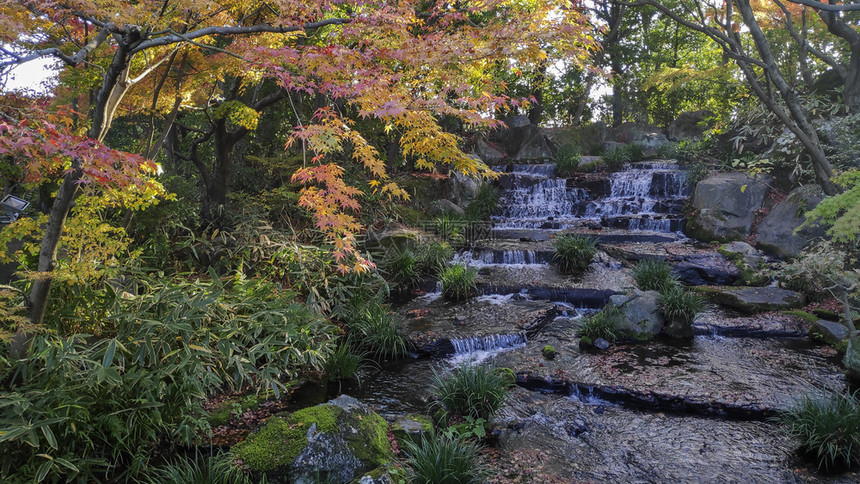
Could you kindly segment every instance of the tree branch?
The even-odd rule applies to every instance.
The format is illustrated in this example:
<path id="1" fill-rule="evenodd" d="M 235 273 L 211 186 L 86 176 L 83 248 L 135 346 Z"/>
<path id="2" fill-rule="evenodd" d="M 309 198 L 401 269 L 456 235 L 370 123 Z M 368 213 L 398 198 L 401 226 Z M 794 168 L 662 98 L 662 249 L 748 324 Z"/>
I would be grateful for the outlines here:
<path id="1" fill-rule="evenodd" d="M 835 12 L 856 11 L 860 11 L 860 4 L 848 4 L 836 5 L 824 3 L 814 0 L 787 0 L 793 3 L 803 5 L 824 11 Z"/>

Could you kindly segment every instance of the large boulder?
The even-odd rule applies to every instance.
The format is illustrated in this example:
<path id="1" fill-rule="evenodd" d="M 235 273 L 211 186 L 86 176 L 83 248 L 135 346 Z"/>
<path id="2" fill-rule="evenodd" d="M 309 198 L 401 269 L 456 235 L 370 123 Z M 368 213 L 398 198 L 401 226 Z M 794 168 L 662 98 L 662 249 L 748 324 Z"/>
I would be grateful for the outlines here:
<path id="1" fill-rule="evenodd" d="M 771 180 L 769 176 L 755 179 L 744 173 L 729 172 L 731 173 L 719 173 L 708 177 L 697 184 L 691 202 L 694 213 L 688 218 L 685 230 L 688 236 L 705 241 L 726 241 L 744 239 L 750 235 L 755 211 L 761 208 Z"/>
<path id="2" fill-rule="evenodd" d="M 808 185 L 797 188 L 793 191 L 781 202 L 774 207 L 757 227 L 756 245 L 768 254 L 786 258 L 795 257 L 814 239 L 825 235 L 825 229 L 818 224 L 807 226 L 796 231 L 805 221 L 805 212 L 816 207 L 825 196 L 821 188 L 817 185 Z"/>
<path id="3" fill-rule="evenodd" d="M 750 314 L 770 311 L 787 310 L 802 307 L 806 302 L 805 296 L 801 293 L 774 287 L 711 287 L 697 289 L 714 302 Z"/>
<path id="4" fill-rule="evenodd" d="M 608 138 L 624 144 L 635 143 L 640 143 L 647 139 L 659 138 L 659 129 L 646 124 L 630 122 L 626 122 L 619 125 L 611 127 L 608 131 Z"/>
<path id="5" fill-rule="evenodd" d="M 497 149 L 482 139 L 478 139 L 475 143 L 474 152 L 482 161 L 490 165 L 499 163 L 506 158 L 508 155 Z"/>
<path id="6" fill-rule="evenodd" d="M 546 138 L 541 129 L 534 125 L 531 124 L 511 129 L 504 141 L 504 145 L 507 152 L 514 160 L 523 162 L 548 160 L 554 158 L 554 154 L 548 143 Z"/>
<path id="7" fill-rule="evenodd" d="M 837 345 L 849 338 L 849 329 L 843 324 L 836 322 L 824 320 L 818 320 L 810 327 L 809 332 L 810 336 L 815 339 L 833 345 Z"/>
<path id="8" fill-rule="evenodd" d="M 431 202 L 428 206 L 427 213 L 432 216 L 437 216 L 452 215 L 461 217 L 465 215 L 465 210 L 451 200 L 445 199 L 441 199 Z"/>
<path id="9" fill-rule="evenodd" d="M 699 110 L 701 111 L 685 112 L 680 114 L 666 129 L 666 135 L 669 140 L 674 141 L 678 141 L 686 139 L 693 139 L 700 138 L 708 128 L 707 122 L 708 118 L 712 117 L 713 113 L 707 110 Z"/>
<path id="10" fill-rule="evenodd" d="M 490 133 L 490 141 L 500 142 L 504 141 L 509 135 L 512 130 L 532 124 L 527 115 L 516 115 L 504 118 L 501 120 L 505 125 L 495 130 Z"/>
<path id="11" fill-rule="evenodd" d="M 615 295 L 610 297 L 604 311 L 617 311 L 621 314 L 616 324 L 616 328 L 622 337 L 643 341 L 652 339 L 663 331 L 664 319 L 659 308 L 659 293 L 655 291 L 642 291 L 636 290 L 632 293 L 627 295 Z"/>
<path id="12" fill-rule="evenodd" d="M 482 179 L 467 175 L 453 170 L 449 177 L 444 184 L 444 188 L 448 199 L 465 210 L 469 203 L 475 199 L 482 184 L 484 183 Z M 476 155 L 470 155 L 476 158 Z"/>
<path id="13" fill-rule="evenodd" d="M 238 460 L 256 474 L 265 474 L 271 483 L 285 483 L 308 484 L 321 481 L 340 483 L 350 482 L 394 459 L 388 436 L 388 426 L 386 421 L 354 398 L 343 395 L 327 403 L 286 414 L 275 415 L 267 420 L 264 425 L 233 448 Z"/>

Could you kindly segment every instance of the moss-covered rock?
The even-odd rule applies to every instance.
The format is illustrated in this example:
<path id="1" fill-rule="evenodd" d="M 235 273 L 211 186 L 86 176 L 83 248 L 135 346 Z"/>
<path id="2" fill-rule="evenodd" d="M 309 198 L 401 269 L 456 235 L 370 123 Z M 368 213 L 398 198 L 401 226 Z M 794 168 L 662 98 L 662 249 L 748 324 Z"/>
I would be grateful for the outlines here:
<path id="1" fill-rule="evenodd" d="M 273 416 L 259 429 L 233 448 L 238 459 L 253 472 L 267 475 L 270 482 L 310 483 L 322 478 L 341 483 L 349 482 L 365 473 L 390 461 L 393 457 L 387 435 L 388 425 L 383 418 L 369 410 L 356 399 L 344 395 L 327 403 L 286 414 Z"/>
<path id="2" fill-rule="evenodd" d="M 787 310 L 802 307 L 806 301 L 805 295 L 799 293 L 774 287 L 712 287 L 708 288 L 698 287 L 693 290 L 705 295 L 713 302 L 751 314 L 762 312 Z"/>
<path id="3" fill-rule="evenodd" d="M 542 353 L 544 357 L 551 360 L 555 358 L 556 354 L 556 351 L 554 347 L 550 345 L 545 345 L 542 350 Z"/>
<path id="4" fill-rule="evenodd" d="M 398 419 L 391 427 L 392 433 L 395 438 L 402 447 L 407 442 L 420 443 L 422 436 L 427 436 L 433 431 L 433 423 L 431 418 L 425 415 L 415 414 L 410 414 Z"/>

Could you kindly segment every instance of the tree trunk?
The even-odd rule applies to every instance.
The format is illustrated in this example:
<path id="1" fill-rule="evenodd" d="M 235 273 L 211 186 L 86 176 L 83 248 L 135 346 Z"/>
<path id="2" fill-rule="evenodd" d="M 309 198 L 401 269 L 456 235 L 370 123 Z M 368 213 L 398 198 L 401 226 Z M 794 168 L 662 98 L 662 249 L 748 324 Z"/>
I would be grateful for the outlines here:
<path id="1" fill-rule="evenodd" d="M 27 298 L 28 318 L 33 325 L 38 325 L 43 321 L 48 302 L 52 279 L 51 273 L 55 266 L 57 249 L 62 233 L 63 227 L 74 199 L 78 184 L 83 174 L 80 160 L 76 159 L 72 161 L 72 168 L 64 177 L 52 206 L 46 230 L 42 240 L 39 254 L 37 278 L 33 281 L 30 293 Z M 10 359 L 20 359 L 28 356 L 33 337 L 31 332 L 19 330 L 14 337 L 10 350 Z"/>

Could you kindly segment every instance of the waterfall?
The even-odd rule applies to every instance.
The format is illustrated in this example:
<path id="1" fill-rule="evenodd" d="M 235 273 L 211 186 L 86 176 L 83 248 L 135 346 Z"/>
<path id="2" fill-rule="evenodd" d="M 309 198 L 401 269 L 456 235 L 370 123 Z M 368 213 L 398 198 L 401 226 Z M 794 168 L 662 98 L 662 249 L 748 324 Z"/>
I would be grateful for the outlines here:
<path id="1" fill-rule="evenodd" d="M 460 338 L 452 338 L 451 342 L 454 347 L 456 355 L 460 355 L 484 351 L 491 351 L 501 349 L 510 348 L 519 345 L 525 344 L 528 340 L 524 332 L 517 334 L 500 334 L 459 339 Z"/>

